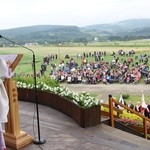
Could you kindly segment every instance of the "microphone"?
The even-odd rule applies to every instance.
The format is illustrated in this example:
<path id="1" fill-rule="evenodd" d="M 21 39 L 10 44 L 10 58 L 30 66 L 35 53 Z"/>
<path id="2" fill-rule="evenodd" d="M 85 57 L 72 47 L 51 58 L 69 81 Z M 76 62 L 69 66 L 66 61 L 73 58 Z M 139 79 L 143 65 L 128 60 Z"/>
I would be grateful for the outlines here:
<path id="1" fill-rule="evenodd" d="M 47 141 L 45 139 L 41 139 L 40 130 L 39 114 L 38 101 L 37 90 L 37 86 L 36 71 L 35 58 L 35 54 L 33 50 L 18 43 L 5 37 L 1 35 L 0 34 L 0 38 L 2 38 L 8 41 L 17 45 L 30 51 L 31 53 L 32 51 L 33 63 L 33 75 L 34 83 L 35 97 L 36 109 L 37 117 L 37 121 L 38 135 L 38 139 L 34 139 L 34 144 L 43 144 Z"/>
<path id="2" fill-rule="evenodd" d="M 34 55 L 35 55 L 33 50 L 18 43 L 7 38 L 1 35 L 0 34 L 0 38 L 2 38 L 10 42 L 15 44 L 28 50 L 32 52 L 33 54 Z"/>

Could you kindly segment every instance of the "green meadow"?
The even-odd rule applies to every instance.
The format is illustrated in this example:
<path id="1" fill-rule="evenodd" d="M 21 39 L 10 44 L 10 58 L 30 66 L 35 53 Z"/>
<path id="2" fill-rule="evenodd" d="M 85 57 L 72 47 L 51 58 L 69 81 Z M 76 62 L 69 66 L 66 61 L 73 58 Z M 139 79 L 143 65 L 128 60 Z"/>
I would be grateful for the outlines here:
<path id="1" fill-rule="evenodd" d="M 133 44 L 133 43 L 128 42 L 128 46 L 118 46 L 125 44 L 123 42 L 119 43 L 119 45 L 114 46 L 113 43 L 106 43 L 96 44 L 96 42 L 93 46 L 92 43 L 86 46 L 82 45 L 75 45 L 51 46 L 41 46 L 27 47 L 34 51 L 36 59 L 36 71 L 38 72 L 43 61 L 43 57 L 48 56 L 46 55 L 56 54 L 58 55 L 58 59 L 56 61 L 56 59 L 49 63 L 55 63 L 56 65 L 60 63 L 60 61 L 64 60 L 65 62 L 70 60 L 66 59 L 64 59 L 65 55 L 68 55 L 81 65 L 81 58 L 76 58 L 77 54 L 83 54 L 83 52 L 87 53 L 96 51 L 97 52 L 102 51 L 106 51 L 107 55 L 104 59 L 104 61 L 111 61 L 113 57 L 110 55 L 112 51 L 116 52 L 117 53 L 119 49 L 121 49 L 125 51 L 128 51 L 133 49 L 136 53 L 134 56 L 142 54 L 150 54 L 150 46 L 145 46 L 149 43 L 146 42 L 144 46 L 144 43 L 142 48 L 140 45 L 142 43 L 137 44 L 135 48 Z M 22 72 L 27 73 L 32 73 L 32 61 L 33 56 L 32 52 L 22 47 L 4 47 L 0 48 L 0 53 L 3 54 L 23 54 L 23 58 L 21 60 L 19 64 L 15 70 L 15 72 L 20 73 Z M 94 58 L 89 58 L 88 61 L 94 61 Z M 50 67 L 47 69 L 50 70 Z"/>
<path id="2" fill-rule="evenodd" d="M 59 55 L 57 61 L 56 59 L 50 62 L 50 63 L 54 63 L 58 65 L 62 60 L 67 61 L 69 61 L 69 59 L 64 59 L 65 55 L 68 55 L 81 65 L 81 58 L 77 58 L 77 54 L 89 53 L 89 52 L 93 53 L 95 51 L 97 52 L 102 51 L 106 51 L 107 55 L 104 59 L 104 61 L 110 61 L 114 58 L 110 55 L 112 51 L 116 52 L 116 53 L 121 49 L 128 52 L 128 51 L 133 49 L 136 53 L 133 57 L 134 60 L 136 55 L 138 56 L 141 54 L 146 54 L 150 55 L 150 41 L 144 40 L 146 41 L 141 40 L 139 41 L 119 42 L 110 42 L 94 43 L 90 43 L 86 46 L 82 44 L 75 44 L 56 46 L 53 45 L 41 46 L 27 47 L 34 51 L 36 58 L 36 71 L 39 72 L 41 65 L 43 61 L 43 57 L 47 56 L 48 55 L 55 54 Z M 1 47 L 0 49 L 0 53 L 3 54 L 23 54 L 23 57 L 15 70 L 16 73 L 33 73 L 32 66 L 33 55 L 32 52 L 22 47 L 17 46 L 15 47 Z M 127 101 L 132 100 L 134 104 L 135 102 L 140 101 L 141 97 L 134 95 L 130 95 L 130 96 L 127 100 Z M 49 74 L 50 70 L 50 65 L 47 69 L 47 75 Z M 150 95 L 145 98 L 150 102 Z M 94 58 L 89 58 L 88 62 L 89 61 L 94 61 Z M 128 59 L 126 57 L 120 56 L 118 57 L 123 57 L 124 59 Z M 92 94 L 96 97 L 95 93 Z M 149 67 L 150 65 L 150 59 L 149 61 Z"/>

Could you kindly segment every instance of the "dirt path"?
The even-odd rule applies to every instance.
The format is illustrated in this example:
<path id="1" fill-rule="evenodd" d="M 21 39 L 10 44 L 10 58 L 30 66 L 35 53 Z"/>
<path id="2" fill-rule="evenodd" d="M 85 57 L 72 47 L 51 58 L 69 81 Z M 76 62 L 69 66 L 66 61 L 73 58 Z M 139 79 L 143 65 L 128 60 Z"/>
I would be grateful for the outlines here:
<path id="1" fill-rule="evenodd" d="M 136 84 L 138 85 L 132 84 L 111 84 L 107 85 L 103 84 L 97 84 L 93 85 L 87 84 L 62 84 L 67 87 L 72 91 L 77 92 L 81 92 L 86 91 L 84 92 L 94 93 L 98 95 L 98 98 L 103 99 L 107 99 L 109 94 L 116 95 L 118 95 L 122 93 L 122 94 L 126 94 L 129 93 L 127 94 L 141 95 L 141 90 L 143 90 L 145 95 L 150 95 L 150 84 L 144 85 L 146 84 Z"/>

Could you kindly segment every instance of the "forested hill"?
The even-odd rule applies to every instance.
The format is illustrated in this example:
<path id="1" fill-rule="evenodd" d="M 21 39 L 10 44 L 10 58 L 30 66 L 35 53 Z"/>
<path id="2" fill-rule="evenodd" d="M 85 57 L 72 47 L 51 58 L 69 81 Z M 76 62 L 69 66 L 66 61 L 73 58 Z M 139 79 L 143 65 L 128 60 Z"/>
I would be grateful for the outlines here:
<path id="1" fill-rule="evenodd" d="M 149 39 L 150 37 L 150 19 L 134 19 L 130 20 L 127 20 L 114 23 L 110 24 L 101 24 L 93 25 L 82 27 L 75 26 L 55 25 L 40 25 L 25 27 L 16 28 L 4 30 L 0 30 L 0 34 L 8 38 L 16 41 L 20 43 L 21 44 L 29 43 L 50 44 L 55 44 L 73 42 L 81 42 L 85 44 L 86 44 L 95 40 L 99 41 L 103 41 L 124 40 L 145 39 Z M 0 44 L 4 44 L 3 43 L 7 44 L 8 42 L 4 40 L 0 39 Z"/>
<path id="2" fill-rule="evenodd" d="M 98 35 L 102 37 L 105 37 L 106 40 L 111 40 L 109 41 L 116 40 L 126 40 L 143 39 L 149 39 L 150 37 L 150 19 L 129 19 L 131 20 L 126 20 L 110 24 L 104 24 L 92 25 L 85 27 L 87 33 L 88 32 L 92 33 L 94 32 Z"/>
<path id="3" fill-rule="evenodd" d="M 4 30 L 0 30 L 0 34 L 4 36 L 14 40 L 17 41 L 22 44 L 27 43 L 36 43 L 42 44 L 46 43 L 55 44 L 65 42 L 72 42 L 76 40 L 81 38 L 83 39 L 87 38 L 88 39 L 89 34 L 81 32 L 81 30 L 79 27 L 75 26 L 71 26 L 55 25 L 38 25 L 36 26 L 25 27 L 10 29 Z"/>

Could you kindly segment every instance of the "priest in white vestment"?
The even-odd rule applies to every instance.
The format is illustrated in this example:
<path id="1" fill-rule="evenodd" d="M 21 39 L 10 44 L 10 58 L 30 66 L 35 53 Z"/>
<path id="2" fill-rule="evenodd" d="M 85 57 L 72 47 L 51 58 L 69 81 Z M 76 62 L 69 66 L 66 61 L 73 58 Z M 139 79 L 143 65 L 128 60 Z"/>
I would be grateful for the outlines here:
<path id="1" fill-rule="evenodd" d="M 0 150 L 6 150 L 6 147 L 3 134 L 2 123 L 8 122 L 7 121 L 7 116 L 9 109 L 9 102 L 6 90 L 5 89 L 2 78 L 4 77 L 8 77 L 9 70 L 7 65 L 5 61 L 2 59 L 0 59 Z"/>

